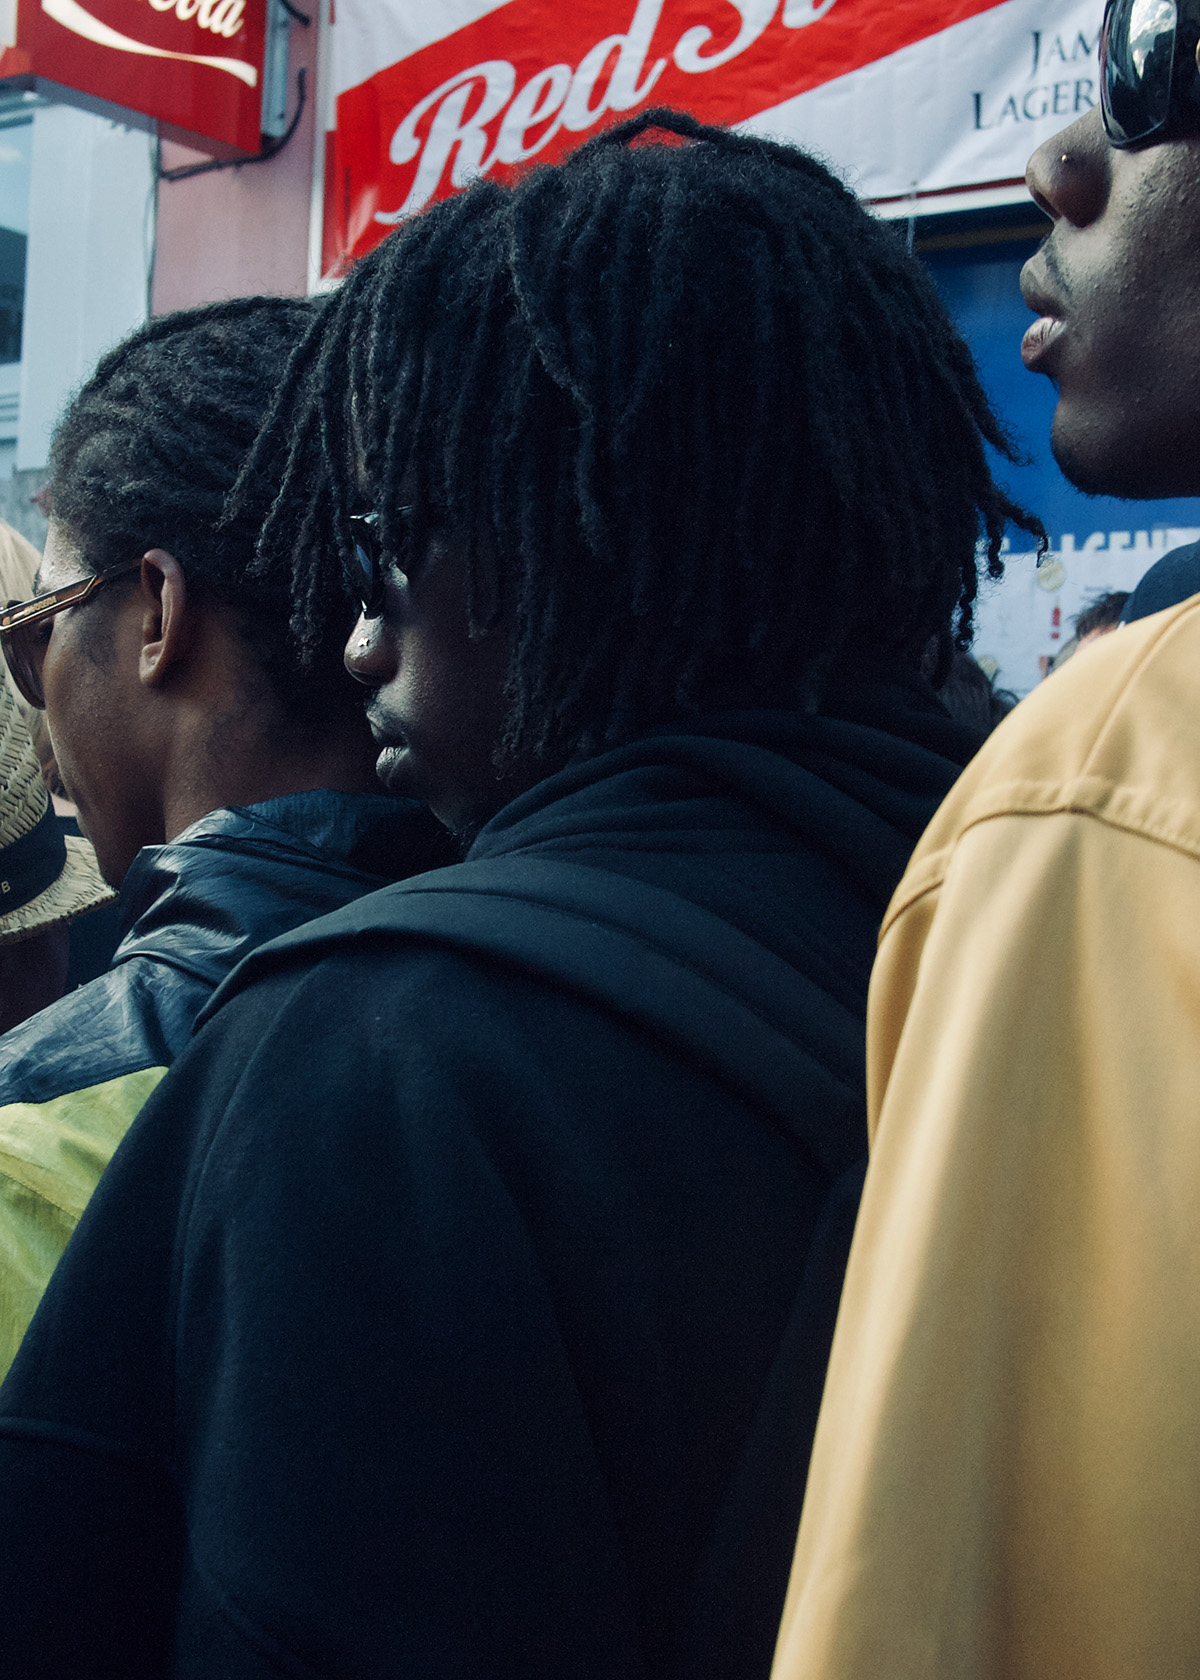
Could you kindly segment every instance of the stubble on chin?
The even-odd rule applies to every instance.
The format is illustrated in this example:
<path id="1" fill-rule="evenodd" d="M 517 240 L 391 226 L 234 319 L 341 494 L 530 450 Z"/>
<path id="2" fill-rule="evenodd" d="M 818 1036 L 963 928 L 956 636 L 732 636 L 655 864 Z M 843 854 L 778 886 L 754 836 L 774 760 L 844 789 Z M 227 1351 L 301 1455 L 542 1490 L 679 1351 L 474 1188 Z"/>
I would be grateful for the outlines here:
<path id="1" fill-rule="evenodd" d="M 1054 458 L 1062 473 L 1075 488 L 1087 495 L 1094 496 L 1112 493 L 1108 487 L 1108 477 L 1102 464 L 1098 469 L 1086 450 L 1078 448 L 1070 438 L 1064 438 L 1054 431 L 1051 441 L 1051 447 Z"/>
<path id="2" fill-rule="evenodd" d="M 1062 416 L 1061 406 L 1055 417 L 1051 435 L 1051 449 L 1058 466 L 1070 483 L 1085 495 L 1140 500 L 1197 494 L 1200 487 L 1190 476 L 1185 484 L 1179 476 L 1186 463 L 1172 450 L 1155 444 L 1138 429 L 1136 421 L 1128 411 L 1122 412 L 1110 427 L 1097 423 L 1078 427 Z"/>

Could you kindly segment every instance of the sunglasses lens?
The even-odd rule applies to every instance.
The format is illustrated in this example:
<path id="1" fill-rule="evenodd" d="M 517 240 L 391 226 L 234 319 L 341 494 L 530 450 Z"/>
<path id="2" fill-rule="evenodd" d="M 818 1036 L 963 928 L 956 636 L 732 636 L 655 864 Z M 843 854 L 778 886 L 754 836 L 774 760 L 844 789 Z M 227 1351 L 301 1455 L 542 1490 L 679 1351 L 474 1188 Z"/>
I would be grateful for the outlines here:
<path id="1" fill-rule="evenodd" d="M 1101 104 L 1106 131 L 1114 144 L 1129 145 L 1148 138 L 1164 126 L 1170 110 L 1172 68 L 1178 19 L 1175 0 L 1110 0 L 1105 15 L 1101 39 Z"/>
<path id="2" fill-rule="evenodd" d="M 349 567 L 349 581 L 362 606 L 363 615 L 369 618 L 378 616 L 383 608 L 384 585 L 381 547 L 372 519 L 356 516 L 350 519 L 352 563 Z"/>
<path id="3" fill-rule="evenodd" d="M 360 541 L 355 541 L 353 548 L 356 564 L 355 586 L 365 613 L 370 615 L 378 590 L 378 574 L 374 559 L 366 544 Z"/>
<path id="4" fill-rule="evenodd" d="M 34 626 L 16 630 L 0 638 L 6 663 L 23 698 L 34 707 L 40 709 L 44 706 L 41 671 L 41 656 L 45 645 L 40 633 L 41 626 Z"/>

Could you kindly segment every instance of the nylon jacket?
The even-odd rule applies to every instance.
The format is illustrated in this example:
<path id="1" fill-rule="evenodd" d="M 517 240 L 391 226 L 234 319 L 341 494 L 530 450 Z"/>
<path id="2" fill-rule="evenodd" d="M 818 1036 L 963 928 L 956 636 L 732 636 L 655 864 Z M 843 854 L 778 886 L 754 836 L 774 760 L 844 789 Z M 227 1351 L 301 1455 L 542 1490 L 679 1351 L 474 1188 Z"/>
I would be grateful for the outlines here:
<path id="1" fill-rule="evenodd" d="M 1088 647 L 1016 708 L 965 773 L 914 854 L 885 922 L 871 994 L 868 1037 L 872 1156 L 831 1360 L 774 1680 L 1191 1680 L 1200 1670 L 1200 599 L 1192 599 Z"/>
<path id="2" fill-rule="evenodd" d="M 0 1038 L 0 1375 L 7 1369 L 47 1281 L 118 1142 L 190 1035 L 195 1018 L 214 989 L 240 960 L 265 941 L 406 873 L 428 868 L 446 855 L 442 834 L 423 809 L 385 796 L 314 790 L 242 808 L 223 808 L 207 814 L 166 845 L 142 849 L 122 886 L 122 937 L 109 970 Z"/>
<path id="3" fill-rule="evenodd" d="M 925 690 L 882 686 L 844 698 L 839 717 L 753 711 L 694 720 L 570 767 L 515 800 L 480 832 L 465 863 L 382 890 L 257 952 L 212 999 L 206 1023 L 140 1115 L 83 1219 L 0 1393 L 0 1671 L 63 1680 L 84 1669 L 140 1680 L 317 1675 L 342 1680 L 766 1680 L 866 1142 L 862 1056 L 866 987 L 878 924 L 914 841 L 953 778 L 965 736 Z"/>

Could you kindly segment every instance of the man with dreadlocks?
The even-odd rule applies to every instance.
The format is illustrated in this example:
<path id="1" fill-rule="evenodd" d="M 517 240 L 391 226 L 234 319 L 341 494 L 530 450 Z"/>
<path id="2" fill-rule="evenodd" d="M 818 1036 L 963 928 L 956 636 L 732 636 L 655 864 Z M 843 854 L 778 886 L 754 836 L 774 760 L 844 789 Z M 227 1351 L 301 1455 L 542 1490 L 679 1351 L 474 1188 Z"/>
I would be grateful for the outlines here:
<path id="1" fill-rule="evenodd" d="M 869 1032 L 871 1165 L 833 1352 L 776 1669 L 777 1680 L 1183 1680 L 1200 1674 L 1200 1221 L 1196 1191 L 1200 1168 L 1200 575 L 1188 576 L 1186 552 L 1142 615 L 1036 689 L 986 744 L 919 844 L 887 917 L 872 986 Z M 1051 224 L 1020 278 L 1033 320 L 1020 346 L 1024 363 L 1056 386 L 1051 447 L 1065 474 L 1085 492 L 1141 499 L 1200 495 L 1200 5 L 1109 0 L 1100 28 L 1099 106 L 1038 147 L 1026 182 Z"/>
<path id="2" fill-rule="evenodd" d="M 293 300 L 259 297 L 166 316 L 135 333 L 106 357 L 67 408 L 50 451 L 53 515 L 39 576 L 42 594 L 0 617 L 8 668 L 27 702 L 47 716 L 60 769 L 111 885 L 122 885 L 122 936 L 110 970 L 0 1037 L 0 1376 L 8 1366 L 81 1212 L 122 1135 L 189 1036 L 197 1013 L 222 978 L 256 945 L 442 855 L 438 831 L 422 807 L 380 794 L 356 688 L 342 668 L 340 643 L 350 614 L 335 596 L 325 643 L 302 671 L 288 629 L 290 579 L 285 569 L 248 574 L 263 506 L 217 531 L 222 507 L 314 308 Z"/>
<path id="3" fill-rule="evenodd" d="M 914 841 L 975 744 L 918 676 L 925 648 L 969 641 L 980 537 L 993 575 L 1006 520 L 1032 526 L 992 483 L 985 446 L 1005 447 L 962 344 L 917 262 L 809 157 L 653 111 L 508 189 L 484 181 L 406 224 L 355 270 L 298 357 L 242 486 L 286 444 L 290 459 L 259 548 L 262 567 L 292 566 L 296 630 L 315 648 L 338 543 L 363 609 L 349 647 L 392 789 L 422 796 L 469 848 L 462 864 L 362 899 L 253 957 L 214 1000 L 206 1027 L 151 1100 L 91 1204 L 0 1395 L 0 1668 L 19 1674 L 424 1676 L 526 1680 L 767 1674 L 864 1153 L 863 1018 L 875 930 Z"/>

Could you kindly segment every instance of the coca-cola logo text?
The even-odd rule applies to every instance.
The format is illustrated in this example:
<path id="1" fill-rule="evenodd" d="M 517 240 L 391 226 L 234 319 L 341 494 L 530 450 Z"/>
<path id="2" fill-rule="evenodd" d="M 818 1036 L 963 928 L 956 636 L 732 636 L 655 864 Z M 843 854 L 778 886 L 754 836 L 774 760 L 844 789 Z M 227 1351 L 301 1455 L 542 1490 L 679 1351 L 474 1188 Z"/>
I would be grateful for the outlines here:
<path id="1" fill-rule="evenodd" d="M 75 36 L 107 50 L 134 56 L 202 65 L 232 76 L 253 88 L 258 82 L 258 68 L 243 59 L 218 55 L 190 53 L 156 45 L 116 29 L 75 0 L 41 0 L 41 12 Z M 149 0 L 154 10 L 161 12 L 173 6 L 177 16 L 186 21 L 195 20 L 199 25 L 226 37 L 236 34 L 241 27 L 246 0 Z M 199 16 L 202 9 L 206 15 L 203 22 Z"/>
<path id="2" fill-rule="evenodd" d="M 265 53 L 267 0 L 19 0 L 16 48 L 24 57 L 20 73 L 38 76 L 119 111 L 139 112 L 161 124 L 159 133 L 197 145 L 215 144 L 222 155 L 254 156 L 261 147 L 263 65 Z"/>
<path id="3" fill-rule="evenodd" d="M 246 0 L 149 0 L 150 7 L 159 12 L 174 11 L 177 18 L 185 22 L 194 20 L 198 26 L 231 40 L 242 28 Z"/>

